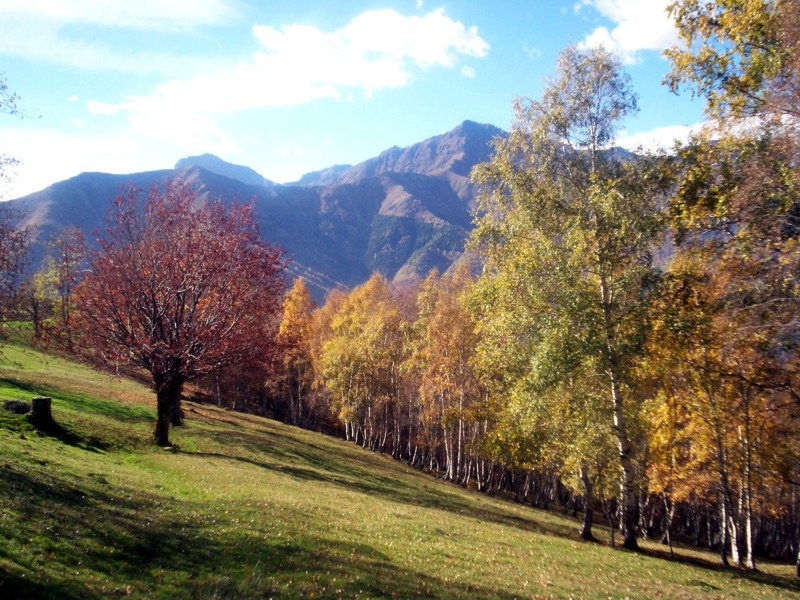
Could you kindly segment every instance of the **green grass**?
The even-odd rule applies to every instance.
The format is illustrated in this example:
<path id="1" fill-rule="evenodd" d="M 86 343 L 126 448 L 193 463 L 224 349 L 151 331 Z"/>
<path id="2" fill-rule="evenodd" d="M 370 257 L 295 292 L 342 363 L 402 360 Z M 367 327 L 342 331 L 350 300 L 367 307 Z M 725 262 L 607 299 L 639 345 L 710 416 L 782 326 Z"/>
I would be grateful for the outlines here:
<path id="1" fill-rule="evenodd" d="M 0 597 L 5 598 L 240 598 L 299 597 L 690 598 L 793 598 L 800 590 L 789 565 L 766 564 L 755 574 L 719 568 L 713 554 L 680 548 L 678 561 L 668 559 L 662 547 L 647 542 L 639 555 L 577 539 L 578 521 L 443 484 L 389 459 L 344 442 L 263 419 L 188 402 L 187 426 L 172 431 L 177 453 L 149 445 L 154 415 L 152 394 L 138 383 L 115 379 L 13 344 L 5 346 L 0 363 L 0 399 L 23 398 L 43 394 L 52 395 L 54 416 L 65 431 L 58 437 L 38 435 L 24 418 L 0 410 Z"/>

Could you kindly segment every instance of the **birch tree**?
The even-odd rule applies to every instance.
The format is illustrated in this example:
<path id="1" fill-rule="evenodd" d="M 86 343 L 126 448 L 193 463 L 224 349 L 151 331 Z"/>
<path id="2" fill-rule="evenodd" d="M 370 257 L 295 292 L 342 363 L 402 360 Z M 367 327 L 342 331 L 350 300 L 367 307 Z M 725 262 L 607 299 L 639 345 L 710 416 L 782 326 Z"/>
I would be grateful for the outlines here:
<path id="1" fill-rule="evenodd" d="M 469 265 L 462 261 L 453 272 L 440 277 L 434 272 L 422 284 L 418 298 L 419 315 L 415 325 L 413 348 L 410 362 L 420 375 L 419 395 L 423 420 L 428 426 L 439 430 L 432 437 L 444 447 L 446 479 L 465 483 L 469 475 L 469 465 L 475 457 L 474 452 L 478 436 L 478 425 L 473 418 L 474 410 L 482 395 L 482 387 L 473 368 L 472 361 L 477 343 L 474 319 L 463 301 L 471 283 Z"/>
<path id="2" fill-rule="evenodd" d="M 704 99 L 713 126 L 677 149 L 680 178 L 668 209 L 676 236 L 678 260 L 692 255 L 695 286 L 707 309 L 708 324 L 703 334 L 712 353 L 703 369 L 704 377 L 716 381 L 715 388 L 726 392 L 725 397 L 714 396 L 724 407 L 736 435 L 730 436 L 741 466 L 742 518 L 731 522 L 732 510 L 728 512 L 728 532 L 732 539 L 744 531 L 745 557 L 740 557 L 735 539 L 729 541 L 734 560 L 754 569 L 752 499 L 757 490 L 756 479 L 761 431 L 784 432 L 783 423 L 795 422 L 800 398 L 800 373 L 796 340 L 800 334 L 796 316 L 800 308 L 800 174 L 798 167 L 800 102 L 800 4 L 797 0 L 740 0 L 703 2 L 679 0 L 670 7 L 683 43 L 667 52 L 673 67 L 666 81 L 675 91 L 685 87 Z M 790 447 L 781 439 L 774 439 L 770 445 Z M 683 351 L 696 357 L 691 345 Z"/>
<path id="3" fill-rule="evenodd" d="M 617 444 L 623 514 L 624 547 L 636 550 L 638 525 L 636 422 L 639 392 L 633 369 L 642 352 L 648 324 L 646 295 L 653 276 L 651 251 L 660 234 L 659 177 L 647 160 L 627 159 L 611 148 L 623 119 L 635 113 L 638 105 L 629 80 L 617 59 L 604 50 L 569 47 L 560 54 L 556 76 L 548 82 L 541 100 L 518 99 L 515 104 L 516 119 L 508 139 L 497 142 L 493 159 L 477 168 L 473 175 L 480 188 L 480 217 L 472 242 L 485 258 L 481 287 L 504 289 L 505 306 L 483 305 L 484 329 L 494 329 L 523 352 L 524 360 L 510 366 L 536 382 L 532 392 L 561 385 L 575 376 L 602 389 Z M 586 428 L 593 426 L 594 416 L 586 415 Z"/>

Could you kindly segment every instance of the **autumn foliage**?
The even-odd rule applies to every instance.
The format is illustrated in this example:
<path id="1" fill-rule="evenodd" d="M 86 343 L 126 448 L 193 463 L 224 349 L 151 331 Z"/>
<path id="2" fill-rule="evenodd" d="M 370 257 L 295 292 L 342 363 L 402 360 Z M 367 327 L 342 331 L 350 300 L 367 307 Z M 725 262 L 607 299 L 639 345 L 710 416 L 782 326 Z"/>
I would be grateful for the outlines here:
<path id="1" fill-rule="evenodd" d="M 319 308 L 301 278 L 284 297 L 284 255 L 261 239 L 250 208 L 208 200 L 182 180 L 143 192 L 132 188 L 119 196 L 78 287 L 83 241 L 78 232 L 67 232 L 52 246 L 58 292 L 56 321 L 67 350 L 73 347 L 104 368 L 147 371 L 157 396 L 156 442 L 169 445 L 169 426 L 181 423 L 180 398 L 185 382 L 203 377 L 217 395 L 259 396 L 243 403 L 294 425 L 320 428 L 463 485 L 515 494 L 515 498 L 544 506 L 559 501 L 584 512 L 581 536 L 591 540 L 595 507 L 602 508 L 613 538 L 618 527 L 626 548 L 636 549 L 641 535 L 680 535 L 718 549 L 722 562 L 754 570 L 757 556 L 800 557 L 800 176 L 799 0 L 707 2 L 678 0 L 670 8 L 685 47 L 670 49 L 672 89 L 688 86 L 705 99 L 716 129 L 697 135 L 667 154 L 628 155 L 609 148 L 624 118 L 636 111 L 636 97 L 619 61 L 603 49 L 567 47 L 540 100 L 517 99 L 515 124 L 507 138 L 496 140 L 493 157 L 473 172 L 479 203 L 467 261 L 400 288 L 378 273 L 352 290 L 334 289 Z M 25 238 L 0 212 L 0 316 L 7 315 L 24 259 Z M 35 278 L 26 291 L 30 313 L 38 316 L 40 298 Z"/>
<path id="2" fill-rule="evenodd" d="M 0 207 L 0 337 L 5 336 L 5 325 L 11 311 L 14 306 L 24 270 L 28 261 L 28 246 L 31 232 L 23 228 L 18 227 L 16 223 L 18 215 L 15 215 L 5 207 Z"/>
<path id="3" fill-rule="evenodd" d="M 131 188 L 117 198 L 98 251 L 90 255 L 89 270 L 75 294 L 81 349 L 93 360 L 109 368 L 140 367 L 150 373 L 157 396 L 158 416 L 155 437 L 158 444 L 169 445 L 169 423 L 180 421 L 180 395 L 185 382 L 235 364 L 263 360 L 272 342 L 272 326 L 280 305 L 285 284 L 282 274 L 285 262 L 281 251 L 263 242 L 249 206 L 225 206 L 219 201 L 207 201 L 184 181 L 175 181 L 151 190 L 145 197 L 140 190 Z"/>

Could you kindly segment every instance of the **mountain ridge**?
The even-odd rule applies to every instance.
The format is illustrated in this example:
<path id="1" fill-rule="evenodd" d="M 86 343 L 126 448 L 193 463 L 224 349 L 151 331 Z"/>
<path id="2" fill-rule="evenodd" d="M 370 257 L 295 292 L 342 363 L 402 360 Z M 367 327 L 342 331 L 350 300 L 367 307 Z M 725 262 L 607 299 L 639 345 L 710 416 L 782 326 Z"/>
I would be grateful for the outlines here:
<path id="1" fill-rule="evenodd" d="M 505 134 L 497 127 L 465 121 L 454 129 L 405 148 L 393 147 L 356 165 L 337 165 L 303 176 L 297 183 L 279 184 L 271 182 L 252 169 L 228 163 L 209 153 L 178 160 L 175 168 L 120 175 L 86 172 L 10 202 L 27 214 L 25 222 L 38 228 L 39 238 L 34 245 L 34 263 L 41 256 L 45 239 L 61 226 L 78 225 L 89 235 L 94 230 L 101 229 L 112 200 L 129 184 L 145 190 L 176 177 L 183 177 L 203 195 L 220 198 L 225 202 L 252 202 L 261 232 L 267 241 L 282 246 L 292 260 L 290 275 L 305 277 L 318 300 L 333 287 L 351 287 L 364 281 L 376 270 L 395 282 L 424 277 L 430 269 L 446 270 L 463 253 L 464 243 L 471 228 L 475 197 L 469 174 L 473 166 L 490 158 L 492 139 Z"/>

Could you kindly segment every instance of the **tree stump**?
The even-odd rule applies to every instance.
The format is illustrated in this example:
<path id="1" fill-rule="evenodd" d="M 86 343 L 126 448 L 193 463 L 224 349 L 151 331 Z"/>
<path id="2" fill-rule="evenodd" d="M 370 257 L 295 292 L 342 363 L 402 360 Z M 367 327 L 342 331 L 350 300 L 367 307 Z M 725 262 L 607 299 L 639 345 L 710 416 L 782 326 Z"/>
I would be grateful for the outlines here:
<path id="1" fill-rule="evenodd" d="M 51 397 L 34 397 L 32 400 L 30 417 L 31 421 L 36 428 L 43 431 L 47 431 L 52 430 L 55 426 L 55 422 L 52 417 L 51 408 Z"/>

